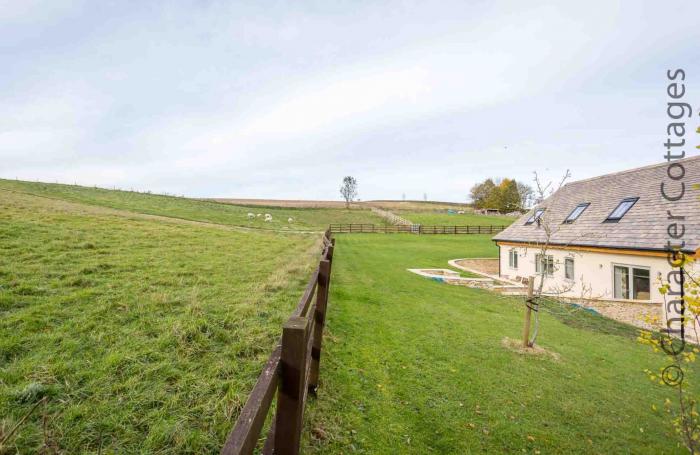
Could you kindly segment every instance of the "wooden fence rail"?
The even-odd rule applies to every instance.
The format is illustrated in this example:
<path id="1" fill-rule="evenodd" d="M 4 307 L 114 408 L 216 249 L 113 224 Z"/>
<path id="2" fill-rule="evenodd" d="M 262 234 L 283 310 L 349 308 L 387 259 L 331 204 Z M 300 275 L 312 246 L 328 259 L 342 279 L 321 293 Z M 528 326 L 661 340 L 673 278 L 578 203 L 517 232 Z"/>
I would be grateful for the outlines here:
<path id="1" fill-rule="evenodd" d="M 409 226 L 414 224 L 408 220 L 389 211 L 374 207 L 371 207 L 371 211 L 376 214 L 388 220 L 391 224 L 396 225 L 404 225 Z"/>
<path id="2" fill-rule="evenodd" d="M 310 280 L 294 312 L 284 325 L 280 341 L 268 360 L 221 451 L 221 455 L 244 455 L 253 454 L 261 438 L 261 434 L 273 400 L 277 396 L 276 412 L 262 448 L 262 454 L 295 455 L 299 454 L 305 404 L 308 392 L 315 393 L 318 383 L 323 331 L 327 306 L 334 246 L 335 241 L 329 228 L 323 238 L 324 245 L 319 265 Z"/>
<path id="3" fill-rule="evenodd" d="M 332 233 L 403 233 L 426 234 L 495 234 L 505 229 L 505 225 L 496 226 L 496 225 L 475 226 L 469 225 L 458 226 L 442 225 L 430 226 L 414 224 L 415 225 L 386 225 L 364 224 L 331 224 L 329 228 Z"/>

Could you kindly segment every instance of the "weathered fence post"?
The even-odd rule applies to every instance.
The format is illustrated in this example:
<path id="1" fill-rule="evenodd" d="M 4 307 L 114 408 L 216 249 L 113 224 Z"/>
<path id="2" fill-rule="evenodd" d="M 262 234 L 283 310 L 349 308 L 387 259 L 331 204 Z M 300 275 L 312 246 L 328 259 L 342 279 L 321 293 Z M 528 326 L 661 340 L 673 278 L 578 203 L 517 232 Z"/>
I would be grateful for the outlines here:
<path id="1" fill-rule="evenodd" d="M 312 334 L 313 338 L 311 353 L 311 362 L 308 385 L 309 392 L 315 393 L 318 385 L 322 341 L 328 297 L 331 265 L 329 260 L 321 260 L 319 266 L 319 270 L 317 294 L 317 298 L 314 317 L 315 321 L 314 329 Z M 334 248 L 329 245 L 329 249 Z"/>
<path id="2" fill-rule="evenodd" d="M 334 248 L 335 244 L 335 240 L 334 238 L 330 240 L 331 244 L 330 245 L 328 248 L 327 255 L 327 259 L 332 263 Z"/>
<path id="3" fill-rule="evenodd" d="M 531 306 L 534 293 L 534 277 L 530 276 L 528 280 L 527 301 L 526 299 L 525 319 L 523 333 L 523 347 L 527 348 L 531 346 L 529 346 L 529 342 L 530 324 L 532 308 Z"/>
<path id="4" fill-rule="evenodd" d="M 307 340 L 308 335 L 309 319 L 301 317 L 292 317 L 283 325 L 282 345 L 280 365 L 280 383 L 278 394 L 274 436 L 275 440 L 274 451 L 276 455 L 299 455 L 306 385 Z"/>

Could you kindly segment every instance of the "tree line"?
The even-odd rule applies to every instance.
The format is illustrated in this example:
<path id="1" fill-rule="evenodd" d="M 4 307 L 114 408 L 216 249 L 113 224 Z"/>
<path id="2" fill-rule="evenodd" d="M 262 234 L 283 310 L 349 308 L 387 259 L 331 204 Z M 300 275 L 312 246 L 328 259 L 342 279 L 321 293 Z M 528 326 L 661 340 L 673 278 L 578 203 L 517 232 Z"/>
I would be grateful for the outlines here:
<path id="1" fill-rule="evenodd" d="M 470 191 L 470 197 L 475 208 L 480 209 L 496 209 L 503 213 L 508 213 L 527 209 L 531 204 L 533 200 L 534 192 L 532 187 L 524 183 L 509 178 L 499 179 L 488 178 L 484 181 L 473 186 Z"/>

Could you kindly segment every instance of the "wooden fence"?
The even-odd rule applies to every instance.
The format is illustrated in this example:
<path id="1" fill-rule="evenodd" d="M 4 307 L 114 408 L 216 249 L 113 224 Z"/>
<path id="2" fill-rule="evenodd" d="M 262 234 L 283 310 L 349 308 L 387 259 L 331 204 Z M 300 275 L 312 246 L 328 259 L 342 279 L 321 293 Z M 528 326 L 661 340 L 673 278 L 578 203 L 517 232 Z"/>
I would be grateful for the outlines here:
<path id="1" fill-rule="evenodd" d="M 497 226 L 493 225 L 477 226 L 466 225 L 462 226 L 436 225 L 437 226 L 417 225 L 387 225 L 361 224 L 331 224 L 329 228 L 332 233 L 403 233 L 426 234 L 495 234 L 504 230 L 507 226 L 503 225 Z"/>
<path id="2" fill-rule="evenodd" d="M 309 392 L 314 393 L 318 385 L 319 365 L 331 273 L 334 246 L 335 242 L 329 228 L 323 238 L 324 246 L 319 265 L 310 280 L 294 312 L 283 326 L 282 337 L 277 347 L 271 354 L 221 452 L 226 455 L 254 454 L 273 400 L 277 396 L 276 411 L 263 445 L 261 454 L 289 455 L 299 453 L 305 403 Z"/>
<path id="3" fill-rule="evenodd" d="M 409 226 L 414 224 L 408 220 L 393 213 L 393 212 L 374 207 L 371 207 L 371 211 L 379 216 L 384 218 L 388 220 L 391 224 L 396 225 L 404 225 Z"/>

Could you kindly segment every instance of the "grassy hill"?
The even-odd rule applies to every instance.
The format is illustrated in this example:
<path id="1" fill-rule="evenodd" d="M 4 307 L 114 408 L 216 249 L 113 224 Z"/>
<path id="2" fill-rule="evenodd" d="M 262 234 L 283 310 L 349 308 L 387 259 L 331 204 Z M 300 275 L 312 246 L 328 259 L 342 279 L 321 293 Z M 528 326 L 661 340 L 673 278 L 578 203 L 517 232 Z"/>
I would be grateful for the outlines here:
<path id="1" fill-rule="evenodd" d="M 326 229 L 330 223 L 365 223 L 384 224 L 383 219 L 375 215 L 368 209 L 356 209 L 350 210 L 329 208 L 259 207 L 235 205 L 225 203 L 126 191 L 119 191 L 71 185 L 28 182 L 0 179 L 0 191 L 12 191 L 50 198 L 147 214 L 235 226 L 284 230 L 308 230 L 321 231 Z M 250 220 L 247 213 L 262 214 L 270 213 L 273 218 L 273 222 L 265 222 L 263 215 Z M 293 218 L 293 223 L 288 222 L 289 217 Z"/>
<path id="2" fill-rule="evenodd" d="M 83 200 L 102 205 L 175 213 L 185 209 L 205 220 L 236 218 L 212 204 L 199 208 L 188 200 L 49 185 L 1 182 L 4 188 L 31 190 L 42 197 L 0 189 L 0 440 L 43 397 L 51 398 L 46 406 L 39 406 L 0 453 L 36 453 L 43 443 L 56 443 L 63 453 L 217 453 L 280 333 L 280 327 L 300 297 L 319 249 L 318 236 L 241 230 L 219 225 L 203 225 L 71 201 Z M 47 421 L 48 441 L 42 432 L 42 418 Z"/>

